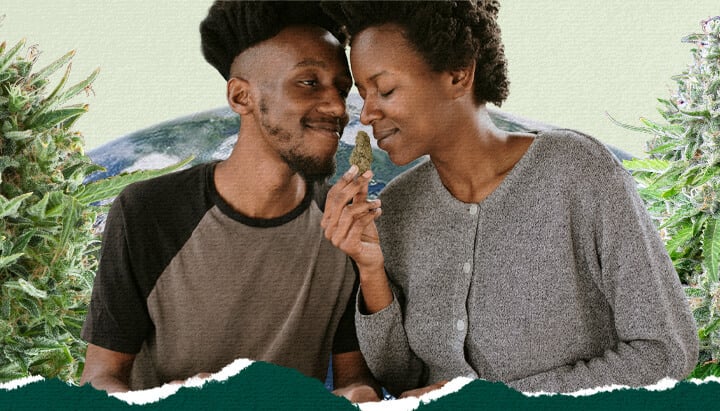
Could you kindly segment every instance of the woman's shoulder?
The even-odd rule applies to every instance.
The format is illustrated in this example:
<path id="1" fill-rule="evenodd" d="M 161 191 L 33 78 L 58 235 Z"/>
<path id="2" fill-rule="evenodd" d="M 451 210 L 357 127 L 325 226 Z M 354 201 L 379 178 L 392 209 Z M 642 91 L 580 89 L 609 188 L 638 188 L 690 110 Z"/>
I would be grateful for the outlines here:
<path id="1" fill-rule="evenodd" d="M 587 171 L 594 173 L 613 173 L 624 169 L 620 161 L 616 156 L 604 143 L 593 137 L 581 132 L 569 129 L 553 129 L 538 133 L 538 152 L 536 157 L 546 162 L 551 162 L 572 172 Z"/>

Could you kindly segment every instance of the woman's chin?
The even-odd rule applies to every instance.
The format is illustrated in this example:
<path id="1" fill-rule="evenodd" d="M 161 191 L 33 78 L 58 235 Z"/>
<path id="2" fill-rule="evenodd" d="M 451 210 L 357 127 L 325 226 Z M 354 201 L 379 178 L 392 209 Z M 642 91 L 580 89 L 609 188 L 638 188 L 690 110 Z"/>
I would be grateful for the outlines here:
<path id="1" fill-rule="evenodd" d="M 397 166 L 405 166 L 419 157 L 410 152 L 406 149 L 398 148 L 398 141 L 392 140 L 394 138 L 390 137 L 385 139 L 378 141 L 378 146 L 381 150 L 385 151 L 393 164 Z"/>
<path id="2" fill-rule="evenodd" d="M 411 156 L 407 156 L 407 153 L 404 153 L 392 150 L 385 150 L 392 163 L 397 166 L 404 166 L 408 164 L 418 157 L 412 158 Z"/>

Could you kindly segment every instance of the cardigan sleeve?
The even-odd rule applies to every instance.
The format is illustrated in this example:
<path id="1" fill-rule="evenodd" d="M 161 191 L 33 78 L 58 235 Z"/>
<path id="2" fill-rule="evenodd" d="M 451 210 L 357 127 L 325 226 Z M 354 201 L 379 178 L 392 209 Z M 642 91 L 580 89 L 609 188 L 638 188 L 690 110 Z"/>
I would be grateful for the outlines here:
<path id="1" fill-rule="evenodd" d="M 635 187 L 634 181 L 629 174 L 618 166 L 607 183 L 610 195 L 595 202 L 595 241 L 601 277 L 594 280 L 613 310 L 615 328 L 619 341 L 617 345 L 605 351 L 602 356 L 584 359 L 573 364 L 568 364 L 507 383 L 520 391 L 571 392 L 584 388 L 605 386 L 615 384 L 634 386 L 652 385 L 666 376 L 678 380 L 685 378 L 692 370 L 698 359 L 698 340 L 696 327 L 674 267 Z"/>
<path id="2" fill-rule="evenodd" d="M 362 289 L 358 290 L 355 321 L 360 348 L 372 373 L 390 393 L 396 396 L 407 390 L 416 388 L 422 385 L 426 378 L 426 371 L 423 363 L 411 350 L 403 324 L 401 307 L 397 297 L 398 293 L 395 287 L 391 286 L 393 293 L 393 301 L 389 306 L 373 314 L 363 314 L 360 308 L 364 304 L 362 298 Z"/>

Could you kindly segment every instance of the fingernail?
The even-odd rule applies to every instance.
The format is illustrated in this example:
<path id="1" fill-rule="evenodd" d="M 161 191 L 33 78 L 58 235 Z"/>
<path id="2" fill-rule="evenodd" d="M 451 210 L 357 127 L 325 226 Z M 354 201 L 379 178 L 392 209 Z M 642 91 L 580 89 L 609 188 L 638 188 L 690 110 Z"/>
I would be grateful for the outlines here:
<path id="1" fill-rule="evenodd" d="M 368 179 L 372 177 L 372 175 L 373 175 L 371 170 L 366 170 L 368 171 L 364 171 L 366 172 L 361 175 L 365 178 L 369 178 Z"/>
<path id="2" fill-rule="evenodd" d="M 356 165 L 352 165 L 348 171 L 347 171 L 346 175 L 349 176 L 353 176 L 358 172 L 358 168 Z"/>

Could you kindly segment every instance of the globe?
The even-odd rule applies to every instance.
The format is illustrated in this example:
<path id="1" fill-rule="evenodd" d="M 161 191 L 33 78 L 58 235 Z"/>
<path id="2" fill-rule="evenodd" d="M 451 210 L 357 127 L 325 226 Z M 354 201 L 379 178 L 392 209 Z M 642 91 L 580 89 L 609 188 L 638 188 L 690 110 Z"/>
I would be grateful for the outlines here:
<path id="1" fill-rule="evenodd" d="M 240 122 L 238 115 L 226 107 L 210 110 L 168 121 L 126 135 L 88 152 L 94 162 L 104 167 L 107 171 L 91 176 L 90 181 L 129 171 L 160 168 L 174 164 L 190 156 L 195 156 L 188 166 L 228 158 L 236 141 Z M 349 158 L 357 131 L 363 130 L 372 135 L 372 128 L 360 124 L 359 117 L 363 101 L 357 93 L 353 93 L 348 97 L 347 104 L 349 122 L 340 140 L 336 156 L 337 166 L 336 173 L 330 181 L 335 182 L 342 173 L 349 168 Z M 400 173 L 415 165 L 420 159 L 405 166 L 395 166 L 385 152 L 377 148 L 374 139 L 370 139 L 373 146 L 373 168 L 374 177 L 370 184 L 369 195 L 374 198 L 387 183 Z M 489 108 L 490 116 L 498 127 L 508 131 L 522 131 L 545 130 L 557 127 Z M 630 159 L 631 155 L 612 146 L 607 147 L 620 159 Z"/>

